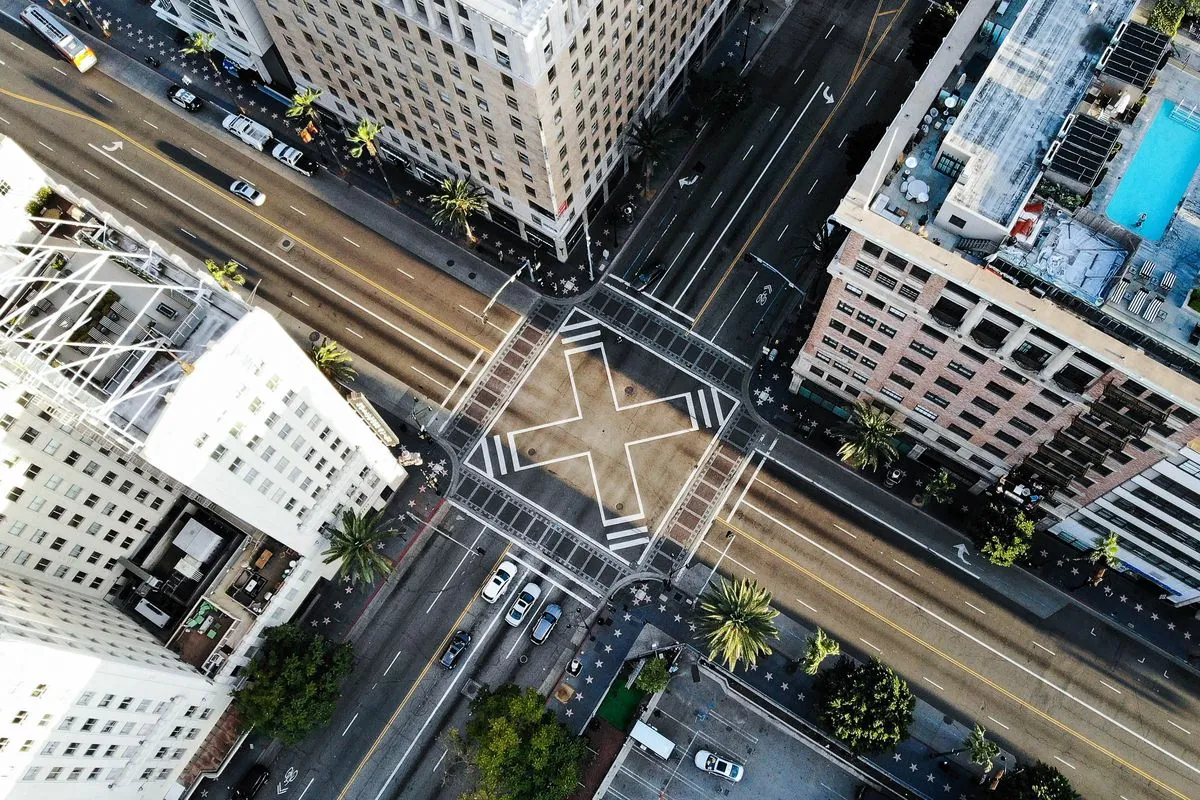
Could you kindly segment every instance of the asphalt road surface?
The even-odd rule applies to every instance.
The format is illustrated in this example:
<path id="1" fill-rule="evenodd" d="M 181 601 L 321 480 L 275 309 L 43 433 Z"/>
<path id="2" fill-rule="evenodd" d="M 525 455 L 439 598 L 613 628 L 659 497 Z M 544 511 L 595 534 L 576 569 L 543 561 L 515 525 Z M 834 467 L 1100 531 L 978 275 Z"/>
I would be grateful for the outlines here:
<path id="1" fill-rule="evenodd" d="M 5 19 L 0 77 L 0 132 L 18 139 L 37 160 L 94 200 L 133 220 L 166 249 L 221 261 L 233 258 L 246 266 L 246 289 L 389 372 L 433 402 L 451 409 L 518 317 L 502 306 L 495 306 L 486 322 L 479 314 L 489 299 L 418 259 L 321 200 L 321 186 L 337 179 L 324 174 L 305 179 L 216 128 L 225 111 L 210 105 L 193 116 L 165 102 L 166 81 L 148 72 L 142 93 L 112 80 L 97 68 L 85 75 L 67 73 L 68 65 L 52 56 L 47 45 Z M 231 181 L 245 178 L 268 196 L 265 206 L 254 208 L 227 192 Z M 362 217 L 393 214 L 386 206 L 365 200 Z"/>
<path id="2" fill-rule="evenodd" d="M 936 705 L 982 724 L 1011 750 L 1046 761 L 1060 769 L 1086 798 L 1200 797 L 1200 760 L 1195 737 L 1200 710 L 1196 677 L 1095 621 L 1065 600 L 1025 604 L 991 593 L 969 578 L 970 564 L 951 565 L 956 557 L 892 544 L 895 540 L 848 506 L 841 511 L 786 468 L 759 456 L 735 485 L 698 555 L 728 572 L 752 575 L 769 589 L 784 612 L 827 629 L 848 650 L 862 657 L 879 656 L 907 678 L 913 689 Z"/>
<path id="3" fill-rule="evenodd" d="M 750 359 L 777 311 L 796 299 L 787 283 L 762 263 L 780 270 L 794 283 L 805 283 L 798 273 L 807 263 L 806 251 L 815 231 L 832 212 L 852 180 L 843 148 L 850 134 L 867 123 L 890 121 L 917 75 L 902 54 L 910 27 L 925 6 L 904 0 L 881 0 L 870 15 L 861 3 L 842 2 L 800 4 L 791 10 L 746 76 L 753 90 L 752 104 L 725 124 L 710 124 L 680 175 L 691 185 L 669 187 L 616 266 L 617 280 L 626 280 L 646 263 L 661 263 L 666 272 L 643 293 L 643 302 L 742 359 Z M 740 53 L 733 53 L 732 65 L 740 66 Z M 704 164 L 703 172 L 695 171 L 695 161 Z"/>

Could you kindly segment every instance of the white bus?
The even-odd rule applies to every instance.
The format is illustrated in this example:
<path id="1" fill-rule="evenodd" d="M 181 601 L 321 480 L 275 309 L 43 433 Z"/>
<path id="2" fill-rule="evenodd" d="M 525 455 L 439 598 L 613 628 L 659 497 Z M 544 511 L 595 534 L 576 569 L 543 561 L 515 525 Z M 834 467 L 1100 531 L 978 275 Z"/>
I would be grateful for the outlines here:
<path id="1" fill-rule="evenodd" d="M 29 28 L 43 37 L 65 58 L 73 63 L 81 73 L 87 72 L 98 61 L 92 50 L 67 30 L 65 26 L 48 11 L 37 6 L 29 5 L 20 13 L 20 18 Z"/>

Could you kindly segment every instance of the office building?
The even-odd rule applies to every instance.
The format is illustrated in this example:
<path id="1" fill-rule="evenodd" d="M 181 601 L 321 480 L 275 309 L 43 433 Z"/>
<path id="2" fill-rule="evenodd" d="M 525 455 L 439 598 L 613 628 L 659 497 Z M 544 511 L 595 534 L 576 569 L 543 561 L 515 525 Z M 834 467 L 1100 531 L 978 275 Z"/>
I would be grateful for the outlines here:
<path id="1" fill-rule="evenodd" d="M 364 116 L 384 125 L 384 155 L 406 161 L 414 174 L 432 183 L 448 177 L 467 178 L 488 191 L 492 220 L 561 257 L 583 234 L 585 210 L 594 198 L 603 198 L 624 170 L 623 133 L 639 112 L 660 112 L 683 93 L 688 65 L 706 51 L 738 8 L 727 0 L 599 0 L 585 3 L 572 0 L 438 0 L 340 1 L 259 0 L 262 17 L 296 83 L 324 91 L 323 107 L 351 124 Z"/>
<path id="2" fill-rule="evenodd" d="M 1196 169 L 1200 156 L 1200 119 L 1185 101 L 1200 95 L 1196 76 L 1169 63 L 1160 70 L 1169 42 L 1130 17 L 1130 0 L 1023 0 L 998 4 L 971 0 L 834 216 L 850 233 L 829 268 L 829 286 L 793 370 L 792 390 L 836 402 L 862 397 L 893 411 L 913 456 L 946 465 L 977 490 L 1003 477 L 1046 486 L 1048 525 L 1065 518 L 1096 521 L 1091 505 L 1124 487 L 1164 460 L 1173 461 L 1200 432 L 1200 317 L 1187 306 L 1199 264 L 1189 255 L 1200 242 Z M 1123 564 L 1161 585 L 1174 602 L 1191 602 L 1200 588 L 1200 544 L 1192 534 L 1147 527 L 1123 530 Z M 1160 159 L 1165 129 L 1193 144 L 1168 170 Z M 1071 524 L 1054 530 L 1086 547 L 1098 535 L 1097 525 Z"/>
<path id="3" fill-rule="evenodd" d="M 254 72 L 263 82 L 288 84 L 289 78 L 261 15 L 253 0 L 153 0 L 152 7 L 156 15 L 188 37 L 197 33 L 213 33 L 213 59 L 224 70 L 237 75 L 239 71 Z"/>
<path id="4" fill-rule="evenodd" d="M 0 142 L 0 405 L 0 457 L 7 467 L 0 480 L 0 645 L 5 652 L 6 685 L 16 686 L 0 719 L 0 774 L 14 797 L 163 797 L 169 793 L 221 714 L 265 628 L 287 622 L 322 578 L 331 578 L 338 565 L 322 563 L 330 529 L 343 509 L 380 509 L 406 475 L 379 436 L 388 432 L 363 401 L 353 408 L 267 312 L 250 308 L 183 259 L 153 247 L 133 226 L 76 198 L 9 139 Z M 27 222 L 23 206 L 37 193 L 43 207 Z"/>

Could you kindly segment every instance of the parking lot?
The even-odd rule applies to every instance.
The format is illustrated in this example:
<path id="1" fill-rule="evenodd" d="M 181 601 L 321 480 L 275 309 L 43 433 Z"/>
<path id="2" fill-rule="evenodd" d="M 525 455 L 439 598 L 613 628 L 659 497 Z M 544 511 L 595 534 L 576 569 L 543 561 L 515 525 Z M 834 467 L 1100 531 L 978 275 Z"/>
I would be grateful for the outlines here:
<path id="1" fill-rule="evenodd" d="M 603 797 L 618 800 L 693 800 L 717 796 L 733 798 L 816 800 L 852 799 L 859 782 L 813 749 L 744 704 L 738 697 L 725 695 L 723 685 L 701 670 L 699 683 L 693 681 L 691 670 L 686 666 L 678 672 L 647 722 L 676 744 L 673 755 L 666 761 L 633 745 Z M 708 750 L 744 766 L 744 779 L 736 784 L 702 771 L 693 764 L 697 750 Z"/>

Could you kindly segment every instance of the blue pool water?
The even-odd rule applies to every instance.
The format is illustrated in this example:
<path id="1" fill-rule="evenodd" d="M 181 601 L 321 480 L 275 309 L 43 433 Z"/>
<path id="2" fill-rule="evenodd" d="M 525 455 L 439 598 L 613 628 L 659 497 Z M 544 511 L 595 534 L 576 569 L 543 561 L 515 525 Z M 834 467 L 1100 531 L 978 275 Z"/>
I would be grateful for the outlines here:
<path id="1" fill-rule="evenodd" d="M 1176 104 L 1166 100 L 1152 123 L 1106 208 L 1108 218 L 1146 239 L 1157 241 L 1163 236 L 1200 162 L 1200 131 L 1172 119 L 1170 115 Z M 1143 225 L 1136 227 L 1137 221 L 1142 214 L 1146 215 Z"/>

